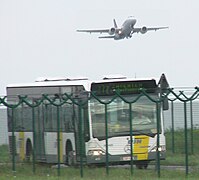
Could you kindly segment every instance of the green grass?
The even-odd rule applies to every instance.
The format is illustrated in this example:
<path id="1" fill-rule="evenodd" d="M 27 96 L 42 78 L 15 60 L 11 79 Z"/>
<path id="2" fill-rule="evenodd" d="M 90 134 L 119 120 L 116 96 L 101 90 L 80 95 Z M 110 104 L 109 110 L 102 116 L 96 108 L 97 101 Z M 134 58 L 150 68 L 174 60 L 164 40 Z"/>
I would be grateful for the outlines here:
<path id="1" fill-rule="evenodd" d="M 174 146 L 172 146 L 172 134 L 170 130 L 165 132 L 166 140 L 167 150 L 168 152 L 172 152 L 173 149 L 175 153 L 185 153 L 185 135 L 184 130 L 180 129 L 174 132 Z M 188 129 L 187 134 L 187 149 L 189 154 L 192 154 L 192 150 L 194 154 L 199 154 L 199 129 L 194 129 L 192 134 L 190 129 Z M 192 136 L 193 138 L 193 139 L 191 138 Z"/>
<path id="2" fill-rule="evenodd" d="M 166 138 L 166 147 L 167 151 L 166 155 L 166 159 L 165 161 L 161 161 L 161 164 L 176 165 L 185 165 L 185 147 L 186 149 L 185 142 L 185 134 L 183 130 L 179 130 L 174 132 L 174 148 L 172 145 L 172 135 L 171 131 L 167 131 L 165 134 Z M 199 167 L 199 160 L 198 162 L 199 156 L 199 130 L 197 129 L 198 130 L 193 130 L 193 134 L 192 135 L 190 130 L 187 131 L 187 143 L 188 159 L 188 163 L 190 166 L 194 166 Z M 192 136 L 193 138 L 192 140 L 191 138 Z"/>
<path id="3" fill-rule="evenodd" d="M 167 153 L 166 158 L 166 160 L 162 160 L 161 163 L 161 165 L 172 165 L 185 166 L 186 162 L 185 164 L 185 154 L 179 154 Z M 193 155 L 188 155 L 188 165 L 191 166 L 199 166 L 199 160 L 198 162 L 199 156 L 199 154 L 195 154 Z"/>
<path id="4" fill-rule="evenodd" d="M 80 175 L 80 169 L 76 168 L 65 168 L 61 169 L 60 176 L 59 178 L 57 175 L 57 169 L 52 169 L 50 168 L 45 166 L 37 165 L 36 173 L 37 174 L 33 175 L 32 170 L 32 166 L 29 164 L 25 164 L 21 165 L 17 165 L 15 174 L 11 172 L 12 167 L 7 165 L 4 166 L 0 168 L 0 180 L 7 179 L 5 180 L 10 179 L 31 180 L 41 180 L 45 179 L 50 180 L 59 180 L 65 179 L 74 180 L 78 180 L 82 179 Z M 143 180 L 151 180 L 158 179 L 157 173 L 154 169 L 140 170 L 134 169 L 133 171 L 133 175 L 131 175 L 130 170 L 129 168 L 110 168 L 109 171 L 109 175 L 106 174 L 106 169 L 104 168 L 92 168 L 84 167 L 83 172 L 83 180 L 101 180 L 105 179 L 112 180 L 121 180 L 125 179 L 126 180 L 130 179 Z M 186 179 L 186 177 L 184 171 L 161 170 L 161 178 L 159 179 Z M 188 179 L 197 179 L 199 176 L 199 172 L 189 173 Z"/>
<path id="5" fill-rule="evenodd" d="M 9 153 L 8 145 L 1 145 L 0 148 L 0 163 L 3 163 L 10 162 Z"/>
<path id="6" fill-rule="evenodd" d="M 130 167 L 123 168 L 119 167 L 109 167 L 109 175 L 107 175 L 105 167 L 96 168 L 90 167 L 83 167 L 83 178 L 81 178 L 80 172 L 80 168 L 73 168 L 69 167 L 60 169 L 60 177 L 58 177 L 58 171 L 56 168 L 52 168 L 51 165 L 45 164 L 36 164 L 36 171 L 33 175 L 33 168 L 32 164 L 28 163 L 21 163 L 16 164 L 16 172 L 12 172 L 13 167 L 10 158 L 9 159 L 8 146 L 4 145 L 0 147 L 0 179 L 3 180 L 11 179 L 30 180 L 59 180 L 65 179 L 74 180 L 102 180 L 106 179 L 111 180 L 128 180 L 132 179 L 141 180 L 150 180 L 159 179 L 157 173 L 153 165 L 146 170 L 139 170 L 135 168 L 133 170 L 133 174 L 131 175 Z M 172 165 L 185 166 L 185 149 L 184 132 L 179 130 L 175 132 L 175 137 L 174 135 L 175 143 L 175 153 L 172 152 L 171 134 L 170 130 L 166 132 L 166 137 L 167 151 L 166 160 L 161 161 L 160 179 L 194 179 L 198 179 L 199 175 L 199 130 L 194 130 L 193 137 L 193 154 L 191 151 L 191 143 L 190 141 L 192 132 L 188 131 L 188 157 L 189 171 L 188 178 L 186 178 L 185 170 L 178 170 L 174 169 L 166 170 L 163 166 Z M 150 164 L 156 164 L 154 162 Z"/>

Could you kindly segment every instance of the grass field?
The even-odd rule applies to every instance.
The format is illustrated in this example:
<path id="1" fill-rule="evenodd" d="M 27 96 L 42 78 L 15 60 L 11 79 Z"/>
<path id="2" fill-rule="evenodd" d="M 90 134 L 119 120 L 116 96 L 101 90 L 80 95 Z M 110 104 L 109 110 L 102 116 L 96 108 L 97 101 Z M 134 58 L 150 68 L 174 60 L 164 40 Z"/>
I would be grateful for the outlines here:
<path id="1" fill-rule="evenodd" d="M 170 165 L 185 166 L 184 141 L 184 132 L 180 131 L 175 132 L 175 152 L 177 153 L 172 153 L 171 140 L 171 133 L 169 132 L 166 133 L 167 145 L 167 156 L 165 161 L 161 161 L 160 179 L 155 169 L 155 162 L 151 163 L 152 165 L 146 170 L 139 170 L 134 167 L 133 169 L 133 173 L 131 174 L 130 166 L 109 167 L 109 174 L 107 175 L 105 167 L 83 167 L 83 178 L 81 178 L 80 172 L 80 168 L 65 167 L 60 169 L 60 175 L 58 178 L 58 172 L 57 168 L 52 168 L 52 165 L 42 164 L 36 164 L 36 170 L 34 175 L 33 172 L 33 167 L 31 163 L 20 163 L 16 164 L 16 172 L 12 172 L 12 164 L 8 152 L 8 146 L 6 145 L 0 146 L 0 180 L 14 179 L 27 180 L 59 180 L 66 179 L 73 180 L 77 180 L 81 179 L 86 180 L 102 180 L 104 179 L 113 180 L 134 179 L 139 180 L 170 179 L 199 179 L 199 149 L 198 145 L 199 135 L 199 131 L 195 129 L 193 134 L 194 140 L 194 148 L 193 146 L 194 153 L 192 154 L 190 150 L 190 141 L 188 145 L 189 157 L 188 155 L 189 173 L 187 177 L 186 175 L 184 166 L 182 169 L 170 168 L 168 169 L 164 167 Z M 190 140 L 190 131 L 188 133 L 188 140 Z"/>
<path id="2" fill-rule="evenodd" d="M 12 169 L 11 164 L 4 164 L 6 165 L 1 165 L 0 172 L 0 178 L 1 180 L 6 179 L 4 180 L 11 179 L 31 180 L 56 179 L 64 179 L 77 180 L 82 179 L 80 175 L 80 171 L 79 168 L 65 168 L 61 169 L 60 176 L 59 178 L 57 175 L 57 169 L 53 169 L 49 167 L 38 165 L 36 167 L 36 174 L 32 174 L 32 166 L 29 164 L 23 164 L 17 165 L 16 170 L 18 170 L 14 173 L 10 170 Z M 142 180 L 146 179 L 147 180 L 158 179 L 157 172 L 153 169 L 142 170 L 134 169 L 132 176 L 129 168 L 120 168 L 110 167 L 109 171 L 109 175 L 106 174 L 106 169 L 104 168 L 92 168 L 84 167 L 83 175 L 83 179 L 88 180 L 100 180 L 104 179 L 113 180 L 133 179 Z M 159 179 L 186 179 L 186 177 L 184 171 L 180 170 L 161 170 L 161 178 Z M 188 179 L 198 179 L 199 175 L 199 173 L 195 171 L 193 173 L 188 174 Z"/>

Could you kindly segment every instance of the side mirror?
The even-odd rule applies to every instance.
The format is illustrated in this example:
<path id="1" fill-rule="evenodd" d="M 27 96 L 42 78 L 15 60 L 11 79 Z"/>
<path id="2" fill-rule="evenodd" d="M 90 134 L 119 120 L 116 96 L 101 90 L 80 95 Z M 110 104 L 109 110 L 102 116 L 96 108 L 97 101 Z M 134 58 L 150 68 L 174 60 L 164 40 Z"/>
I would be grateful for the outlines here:
<path id="1" fill-rule="evenodd" d="M 161 96 L 165 93 L 167 92 L 167 88 L 169 87 L 169 84 L 166 78 L 165 74 L 162 74 L 158 84 L 160 88 L 160 94 Z M 169 104 L 168 99 L 169 98 L 165 97 L 162 103 L 163 109 L 164 110 L 168 110 L 169 108 Z"/>
<path id="2" fill-rule="evenodd" d="M 163 101 L 162 103 L 163 109 L 164 110 L 168 110 L 169 108 L 169 104 L 167 96 Z"/>

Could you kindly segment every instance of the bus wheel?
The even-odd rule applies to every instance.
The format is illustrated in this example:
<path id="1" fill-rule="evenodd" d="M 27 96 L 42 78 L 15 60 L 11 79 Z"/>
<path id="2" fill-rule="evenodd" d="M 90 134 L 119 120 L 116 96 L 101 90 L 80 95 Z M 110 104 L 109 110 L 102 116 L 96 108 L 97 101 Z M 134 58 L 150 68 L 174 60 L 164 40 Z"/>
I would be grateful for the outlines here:
<path id="1" fill-rule="evenodd" d="M 146 161 L 142 162 L 136 163 L 136 168 L 139 169 L 147 169 L 148 165 L 148 162 L 144 162 Z"/>
<path id="2" fill-rule="evenodd" d="M 32 146 L 30 139 L 28 139 L 26 145 L 26 161 L 31 162 L 32 160 L 32 149 L 33 151 Z"/>
<path id="3" fill-rule="evenodd" d="M 139 164 L 136 164 L 136 168 L 139 169 L 143 169 L 143 165 Z"/>
<path id="4" fill-rule="evenodd" d="M 70 166 L 74 165 L 74 158 L 72 146 L 70 142 L 67 142 L 66 147 L 66 165 Z"/>
<path id="5" fill-rule="evenodd" d="M 143 165 L 144 169 L 147 169 L 148 165 L 148 163 L 147 163 Z"/>

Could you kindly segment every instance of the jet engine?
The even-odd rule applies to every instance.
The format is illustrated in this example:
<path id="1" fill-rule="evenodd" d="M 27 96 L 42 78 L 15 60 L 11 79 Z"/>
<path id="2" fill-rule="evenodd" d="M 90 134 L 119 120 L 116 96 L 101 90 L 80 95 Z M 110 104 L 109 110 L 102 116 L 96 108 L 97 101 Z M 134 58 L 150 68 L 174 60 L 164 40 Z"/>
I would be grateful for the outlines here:
<path id="1" fill-rule="evenodd" d="M 147 31 L 148 30 L 147 27 L 145 27 L 145 26 L 141 28 L 140 32 L 143 34 L 145 34 Z"/>
<path id="2" fill-rule="evenodd" d="M 115 28 L 111 28 L 109 31 L 110 36 L 111 35 L 115 34 L 116 30 Z"/>

